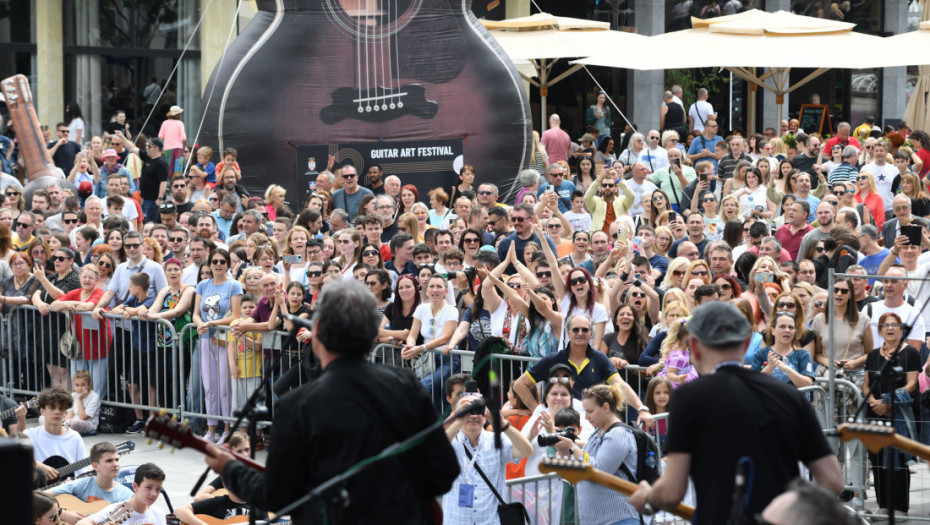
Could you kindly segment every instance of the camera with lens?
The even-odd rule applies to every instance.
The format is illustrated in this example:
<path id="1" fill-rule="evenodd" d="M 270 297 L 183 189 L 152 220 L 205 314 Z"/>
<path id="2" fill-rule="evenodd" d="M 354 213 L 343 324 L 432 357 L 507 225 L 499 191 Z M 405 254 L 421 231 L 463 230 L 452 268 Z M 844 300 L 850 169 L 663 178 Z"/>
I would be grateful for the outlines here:
<path id="1" fill-rule="evenodd" d="M 559 437 L 564 437 L 572 441 L 577 439 L 573 428 L 568 427 L 550 434 L 539 434 L 537 438 L 539 446 L 555 446 L 559 441 Z"/>

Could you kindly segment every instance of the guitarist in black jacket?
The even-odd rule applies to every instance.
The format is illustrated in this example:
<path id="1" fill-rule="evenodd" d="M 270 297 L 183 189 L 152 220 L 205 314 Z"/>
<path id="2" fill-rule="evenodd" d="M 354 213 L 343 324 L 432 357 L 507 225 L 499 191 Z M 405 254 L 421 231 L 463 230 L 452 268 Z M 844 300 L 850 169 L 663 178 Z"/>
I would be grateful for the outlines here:
<path id="1" fill-rule="evenodd" d="M 274 420 L 275 438 L 270 447 L 265 473 L 252 470 L 223 449 L 214 446 L 206 460 L 212 469 L 221 474 L 228 489 L 261 509 L 277 511 L 362 460 L 375 455 L 391 444 L 405 439 L 439 420 L 427 392 L 410 370 L 371 364 L 365 357 L 377 336 L 378 318 L 374 296 L 357 281 L 329 283 L 317 300 L 316 315 L 312 322 L 312 346 L 323 371 L 317 380 L 287 394 L 277 402 Z M 426 524 L 430 522 L 430 503 L 450 489 L 459 472 L 456 456 L 441 427 L 428 434 L 420 444 L 403 453 L 373 464 L 343 484 L 348 495 L 343 504 L 331 504 L 334 494 L 326 494 L 323 501 L 312 501 L 291 512 L 294 524 L 321 523 L 325 505 L 329 523 L 375 524 L 390 523 Z"/>

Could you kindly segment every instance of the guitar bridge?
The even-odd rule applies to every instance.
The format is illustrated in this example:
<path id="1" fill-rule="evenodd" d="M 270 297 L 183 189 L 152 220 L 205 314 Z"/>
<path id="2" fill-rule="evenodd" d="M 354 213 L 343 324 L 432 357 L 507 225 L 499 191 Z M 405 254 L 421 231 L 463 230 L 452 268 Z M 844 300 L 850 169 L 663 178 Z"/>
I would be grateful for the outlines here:
<path id="1" fill-rule="evenodd" d="M 417 84 L 410 84 L 395 88 L 377 87 L 363 90 L 346 87 L 336 89 L 331 95 L 333 103 L 321 110 L 321 119 L 324 124 L 332 125 L 346 119 L 353 119 L 376 123 L 389 121 L 408 114 L 423 118 L 433 118 L 438 110 L 438 103 L 425 99 L 425 88 Z"/>

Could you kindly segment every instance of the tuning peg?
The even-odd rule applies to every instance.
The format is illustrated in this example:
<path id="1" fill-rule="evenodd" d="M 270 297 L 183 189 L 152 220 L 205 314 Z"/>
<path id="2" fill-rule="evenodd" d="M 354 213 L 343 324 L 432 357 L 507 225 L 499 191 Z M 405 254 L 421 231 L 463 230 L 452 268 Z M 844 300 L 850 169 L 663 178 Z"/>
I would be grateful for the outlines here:
<path id="1" fill-rule="evenodd" d="M 159 442 L 158 449 L 161 450 L 163 449 L 165 444 L 162 441 L 160 444 Z"/>
<path id="2" fill-rule="evenodd" d="M 153 441 L 154 440 L 150 437 L 147 441 L 147 445 L 152 445 Z"/>

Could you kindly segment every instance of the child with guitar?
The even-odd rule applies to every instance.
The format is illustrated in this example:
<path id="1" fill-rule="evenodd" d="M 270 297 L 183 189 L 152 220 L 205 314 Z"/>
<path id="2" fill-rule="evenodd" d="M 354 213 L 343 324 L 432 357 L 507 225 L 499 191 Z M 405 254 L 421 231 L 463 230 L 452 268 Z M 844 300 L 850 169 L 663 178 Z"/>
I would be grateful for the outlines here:
<path id="1" fill-rule="evenodd" d="M 78 521 L 76 525 L 96 525 L 113 522 L 118 522 L 124 525 L 166 525 L 166 516 L 163 510 L 153 505 L 161 493 L 162 485 L 165 479 L 165 474 L 163 470 L 153 463 L 147 463 L 140 466 L 136 471 L 133 486 L 134 495 L 129 499 L 121 503 L 113 504 L 94 514 Z M 128 510 L 128 517 L 123 517 L 121 521 L 113 519 L 113 515 L 126 514 Z"/>
<path id="2" fill-rule="evenodd" d="M 44 420 L 42 425 L 27 429 L 23 432 L 30 438 L 33 447 L 36 466 L 45 476 L 48 481 L 58 478 L 58 471 L 47 463 L 54 463 L 63 466 L 85 458 L 87 454 L 81 435 L 62 425 L 66 412 L 71 408 L 73 401 L 71 395 L 61 387 L 54 387 L 42 391 L 38 398 L 38 405 Z M 26 429 L 26 406 L 20 406 L 16 411 L 18 428 Z"/>
<path id="3" fill-rule="evenodd" d="M 227 489 L 227 494 L 206 499 L 186 505 L 175 510 L 175 516 L 186 525 L 210 525 L 199 517 L 207 516 L 222 520 L 240 516 L 249 516 L 250 510 L 249 504 Z M 260 520 L 267 520 L 268 516 L 265 510 L 256 509 L 255 519 Z"/>
<path id="4" fill-rule="evenodd" d="M 54 496 L 66 494 L 73 496 L 83 502 L 104 501 L 111 503 L 117 503 L 125 501 L 133 496 L 133 492 L 122 484 L 114 482 L 120 473 L 120 456 L 115 446 L 108 442 L 99 442 L 91 448 L 90 457 L 96 476 L 86 477 L 51 488 L 45 492 Z M 67 510 L 61 515 L 64 522 L 73 523 L 85 517 L 81 510 L 70 504 L 66 504 Z"/>

